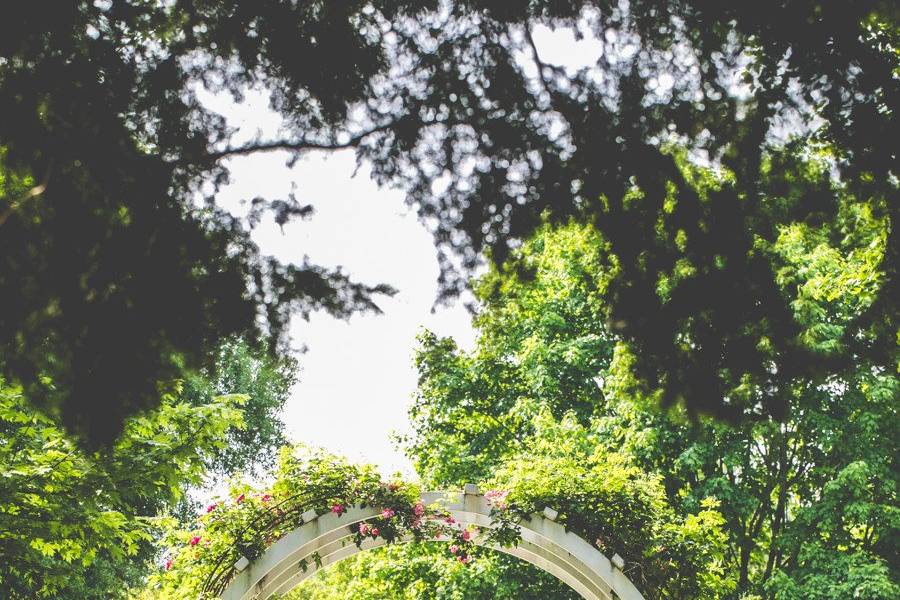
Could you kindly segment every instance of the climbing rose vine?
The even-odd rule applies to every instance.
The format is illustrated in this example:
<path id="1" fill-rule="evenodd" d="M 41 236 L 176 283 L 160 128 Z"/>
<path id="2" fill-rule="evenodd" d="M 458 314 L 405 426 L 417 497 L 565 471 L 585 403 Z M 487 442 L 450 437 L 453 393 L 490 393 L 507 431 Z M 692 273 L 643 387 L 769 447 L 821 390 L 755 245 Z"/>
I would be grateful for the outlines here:
<path id="1" fill-rule="evenodd" d="M 254 489 L 245 483 L 232 486 L 228 496 L 210 503 L 187 528 L 171 522 L 165 539 L 167 550 L 158 573 L 153 576 L 145 593 L 170 598 L 215 598 L 236 575 L 235 564 L 242 558 L 252 561 L 261 556 L 270 545 L 305 522 L 303 515 L 312 509 L 317 515 L 332 514 L 343 519 L 351 507 L 376 508 L 378 512 L 374 517 L 350 525 L 353 542 L 360 546 L 368 540 L 380 539 L 385 542 L 439 540 L 447 542 L 447 551 L 462 564 L 470 564 L 478 555 L 478 544 L 516 544 L 519 531 L 516 518 L 499 519 L 500 527 L 487 530 L 460 524 L 440 505 L 426 506 L 420 501 L 421 491 L 415 484 L 399 481 L 384 481 L 373 466 L 351 464 L 337 457 L 301 448 L 284 448 L 274 483 L 267 489 Z M 509 513 L 505 491 L 489 498 L 494 513 Z M 311 558 L 318 566 L 322 558 L 314 554 Z M 304 559 L 299 566 L 305 570 L 310 567 Z"/>

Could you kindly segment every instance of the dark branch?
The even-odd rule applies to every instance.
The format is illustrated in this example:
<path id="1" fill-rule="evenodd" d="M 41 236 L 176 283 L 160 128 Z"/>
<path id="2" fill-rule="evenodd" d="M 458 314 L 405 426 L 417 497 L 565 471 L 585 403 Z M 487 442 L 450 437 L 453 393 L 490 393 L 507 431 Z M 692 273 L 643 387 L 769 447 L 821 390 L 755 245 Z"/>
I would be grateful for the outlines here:
<path id="1" fill-rule="evenodd" d="M 269 142 L 256 142 L 211 153 L 207 156 L 211 160 L 218 160 L 226 157 L 247 155 L 259 152 L 266 152 L 283 150 L 297 152 L 307 150 L 321 150 L 332 151 L 356 147 L 369 136 L 395 127 L 398 122 L 392 121 L 351 137 L 346 142 L 334 143 L 311 141 L 307 140 L 293 141 L 282 140 Z"/>

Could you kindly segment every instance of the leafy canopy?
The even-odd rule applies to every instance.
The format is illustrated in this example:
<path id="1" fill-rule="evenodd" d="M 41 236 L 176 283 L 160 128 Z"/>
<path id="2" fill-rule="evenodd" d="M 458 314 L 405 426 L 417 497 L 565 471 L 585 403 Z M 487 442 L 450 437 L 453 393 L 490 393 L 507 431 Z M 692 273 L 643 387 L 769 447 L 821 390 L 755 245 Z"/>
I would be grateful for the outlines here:
<path id="1" fill-rule="evenodd" d="M 213 366 L 206 371 L 189 376 L 184 382 L 181 400 L 193 405 L 207 404 L 217 396 L 228 394 L 241 394 L 247 396 L 247 401 L 241 407 L 243 426 L 229 428 L 224 443 L 207 464 L 208 476 L 231 476 L 239 474 L 259 475 L 275 466 L 279 450 L 287 443 L 281 412 L 298 377 L 298 363 L 294 358 L 281 356 L 274 357 L 253 351 L 249 344 L 242 340 L 226 341 L 219 349 Z"/>
<path id="2" fill-rule="evenodd" d="M 274 464 L 284 433 L 279 413 L 296 375 L 296 362 L 253 355 L 246 343 L 235 341 L 224 345 L 217 356 L 217 381 L 197 375 L 171 386 L 157 409 L 140 418 L 130 418 L 116 445 L 104 451 L 86 454 L 51 418 L 33 409 L 18 386 L 0 385 L 0 460 L 4 475 L 0 482 L 0 551 L 10 557 L 0 575 L 0 594 L 5 598 L 52 598 L 56 600 L 79 600 L 85 598 L 125 598 L 130 587 L 140 586 L 159 561 L 158 541 L 163 514 L 181 521 L 192 520 L 197 511 L 196 500 L 219 477 L 258 472 Z"/>
<path id="3" fill-rule="evenodd" d="M 187 485 L 202 483 L 206 461 L 224 446 L 228 429 L 242 426 L 240 406 L 247 398 L 240 396 L 220 396 L 204 404 L 193 405 L 176 400 L 177 390 L 164 395 L 159 408 L 151 414 L 130 419 L 116 444 L 102 452 L 87 454 L 53 421 L 30 406 L 19 387 L 0 383 L 0 459 L 4 471 L 0 482 L 0 549 L 4 558 L 0 567 L 0 596 L 17 599 L 77 597 L 79 589 L 121 594 L 127 571 L 141 568 L 139 558 L 147 552 L 156 535 L 154 520 L 159 511 L 179 500 Z M 100 572 L 91 568 L 100 563 Z"/>
<path id="4" fill-rule="evenodd" d="M 783 381 L 777 376 L 865 356 L 885 366 L 896 360 L 898 260 L 896 148 L 898 91 L 897 10 L 884 1 L 777 0 L 766 4 L 699 0 L 530 0 L 291 2 L 287 0 L 28 2 L 0 26 L 0 139 L 3 186 L 0 213 L 0 344 L 3 372 L 26 387 L 32 400 L 61 409 L 69 426 L 94 442 L 111 441 L 127 415 L 158 402 L 154 384 L 208 363 L 222 339 L 238 334 L 259 345 L 278 346 L 291 313 L 323 309 L 338 315 L 377 308 L 372 297 L 388 288 L 360 284 L 309 263 L 287 265 L 262 253 L 248 232 L 267 210 L 281 223 L 312 211 L 295 197 L 253 200 L 246 220 L 218 208 L 214 192 L 229 178 L 226 158 L 282 149 L 292 161 L 306 151 L 354 148 L 379 183 L 400 185 L 434 234 L 441 252 L 443 296 L 457 293 L 484 249 L 499 263 L 549 215 L 557 223 L 574 216 L 594 223 L 619 265 L 606 295 L 615 331 L 633 346 L 638 374 L 661 385 L 667 402 L 681 398 L 692 407 L 737 417 L 742 410 L 724 403 L 732 376 L 747 374 L 765 385 L 768 411 L 783 413 Z M 756 242 L 772 243 L 785 223 L 828 221 L 837 207 L 828 184 L 832 176 L 892 223 L 881 264 L 885 280 L 866 310 L 853 319 L 835 355 L 808 353 L 768 256 Z M 284 121 L 283 137 L 233 145 L 225 121 L 198 101 L 199 86 L 241 97 L 248 88 L 263 89 Z M 578 26 L 599 44 L 596 61 L 577 71 L 547 62 L 534 40 L 538 27 Z M 790 145 L 774 164 L 768 158 L 791 135 L 819 139 L 833 149 L 833 170 L 802 178 Z M 675 142 L 729 170 L 732 184 L 699 192 L 667 145 Z M 660 297 L 657 284 L 686 261 L 692 270 Z M 40 374 L 54 378 L 55 391 L 37 385 Z"/>
<path id="5" fill-rule="evenodd" d="M 895 372 L 867 359 L 823 374 L 795 374 L 782 390 L 787 410 L 781 420 L 760 411 L 755 418 L 734 426 L 704 418 L 692 419 L 682 406 L 660 412 L 658 403 L 665 390 L 641 378 L 636 351 L 608 326 L 606 296 L 619 265 L 607 254 L 608 242 L 594 227 L 576 224 L 545 228 L 515 252 L 504 267 L 491 270 L 475 286 L 482 304 L 475 322 L 481 335 L 473 352 L 459 351 L 451 340 L 424 333 L 418 354 L 419 390 L 411 412 L 414 433 L 406 440 L 408 452 L 425 481 L 438 486 L 454 481 L 507 476 L 521 472 L 528 491 L 560 486 L 562 497 L 582 498 L 585 490 L 602 489 L 604 477 L 586 475 L 592 454 L 617 456 L 643 473 L 659 475 L 670 508 L 684 520 L 701 510 L 708 498 L 716 498 L 725 536 L 721 567 L 729 577 L 712 584 L 729 598 L 753 593 L 765 598 L 891 597 L 897 594 L 898 468 L 900 432 L 896 413 L 900 382 Z M 853 322 L 871 306 L 884 276 L 881 268 L 889 225 L 867 199 L 859 199 L 837 186 L 835 218 L 824 222 L 795 221 L 780 227 L 772 244 L 757 239 L 757 247 L 772 257 L 778 283 L 800 332 L 799 338 L 810 351 L 829 353 L 842 345 Z M 732 379 L 732 396 L 760 409 L 766 392 L 749 376 Z M 687 169 L 698 187 L 727 185 L 727 179 L 709 170 Z M 568 512 L 570 519 L 605 514 L 599 505 Z M 680 271 L 658 281 L 657 293 L 664 298 Z M 813 161 L 803 169 L 819 173 L 824 163 Z M 628 531 L 627 523 L 610 531 Z M 559 429 L 579 435 L 559 436 Z"/>

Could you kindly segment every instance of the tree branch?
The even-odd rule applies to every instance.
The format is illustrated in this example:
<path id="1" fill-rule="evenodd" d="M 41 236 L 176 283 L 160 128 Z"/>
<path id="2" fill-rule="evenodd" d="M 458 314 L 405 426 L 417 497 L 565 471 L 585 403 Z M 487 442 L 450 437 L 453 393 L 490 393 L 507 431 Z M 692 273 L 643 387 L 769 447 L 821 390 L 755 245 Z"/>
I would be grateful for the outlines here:
<path id="1" fill-rule="evenodd" d="M 339 143 L 331 143 L 306 140 L 292 141 L 281 140 L 277 141 L 252 143 L 215 152 L 209 154 L 208 158 L 213 161 L 228 157 L 247 155 L 259 152 L 267 152 L 284 150 L 297 152 L 307 150 L 322 150 L 331 151 L 356 147 L 367 137 L 376 133 L 390 129 L 398 124 L 399 119 L 381 125 L 353 136 L 345 142 Z"/>
<path id="2" fill-rule="evenodd" d="M 524 28 L 525 32 L 525 36 L 531 50 L 532 58 L 538 70 L 538 78 L 544 90 L 548 95 L 552 107 L 553 103 L 553 94 L 550 89 L 549 84 L 544 74 L 545 69 L 554 70 L 540 59 L 537 47 L 532 36 L 530 27 L 526 24 Z"/>

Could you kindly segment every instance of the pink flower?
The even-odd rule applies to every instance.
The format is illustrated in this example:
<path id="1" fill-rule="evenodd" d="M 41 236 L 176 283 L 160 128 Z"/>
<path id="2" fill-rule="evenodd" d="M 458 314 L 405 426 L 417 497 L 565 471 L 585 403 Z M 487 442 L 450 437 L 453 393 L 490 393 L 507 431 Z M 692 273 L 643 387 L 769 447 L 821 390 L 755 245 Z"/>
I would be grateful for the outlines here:
<path id="1" fill-rule="evenodd" d="M 206 512 L 207 514 L 211 512 L 216 509 L 217 505 L 217 503 L 215 503 L 208 505 L 206 508 Z"/>
<path id="2" fill-rule="evenodd" d="M 454 544 L 449 546 L 449 550 L 452 554 L 456 554 L 458 550 L 458 546 Z"/>
<path id="3" fill-rule="evenodd" d="M 170 558 L 166 561 L 165 565 L 165 569 L 169 571 L 172 567 L 174 562 L 172 558 Z"/>
<path id="4" fill-rule="evenodd" d="M 379 535 L 380 531 L 378 527 L 372 527 L 371 532 L 371 533 L 373 537 L 377 537 Z"/>
<path id="5" fill-rule="evenodd" d="M 468 555 L 464 557 L 463 556 L 461 561 L 463 564 L 467 564 L 470 563 L 472 559 L 470 555 L 469 557 Z"/>
<path id="6" fill-rule="evenodd" d="M 367 534 L 369 530 L 369 526 L 365 523 L 361 523 L 359 527 L 359 533 L 364 536 L 367 535 Z"/>
<path id="7" fill-rule="evenodd" d="M 445 521 L 447 524 L 451 524 L 451 525 L 455 523 L 455 521 L 451 516 L 447 516 L 449 517 L 446 517 Z"/>
<path id="8" fill-rule="evenodd" d="M 236 502 L 237 504 L 241 504 L 245 499 L 245 495 L 246 494 L 242 493 L 238 496 L 237 495 Z"/>
<path id="9" fill-rule="evenodd" d="M 396 514 L 395 511 L 389 508 L 387 508 L 383 510 L 381 514 L 382 518 L 386 519 L 390 519 L 391 518 Z"/>
<path id="10" fill-rule="evenodd" d="M 485 493 L 486 499 L 500 510 L 505 510 L 507 507 L 506 499 L 510 491 L 502 490 L 490 490 Z"/>
<path id="11" fill-rule="evenodd" d="M 345 511 L 345 507 L 341 504 L 337 503 L 339 504 L 334 504 L 331 508 L 331 512 L 339 516 L 341 516 Z"/>
<path id="12" fill-rule="evenodd" d="M 471 539 L 471 533 L 469 530 L 465 530 L 462 532 L 462 536 L 463 540 L 468 541 Z"/>
<path id="13" fill-rule="evenodd" d="M 264 494 L 261 499 L 263 503 L 267 503 L 271 500 L 272 496 L 268 494 Z"/>
<path id="14" fill-rule="evenodd" d="M 201 538 L 200 536 L 193 536 L 189 542 L 190 546 L 195 546 L 200 542 Z"/>
<path id="15" fill-rule="evenodd" d="M 414 506 L 413 510 L 415 517 L 419 517 L 423 516 L 425 512 L 425 508 L 423 503 L 419 502 Z"/>

